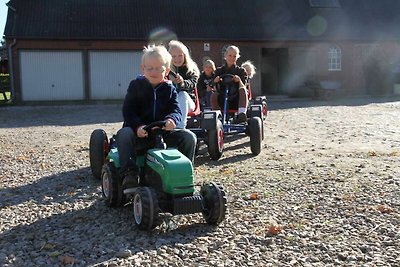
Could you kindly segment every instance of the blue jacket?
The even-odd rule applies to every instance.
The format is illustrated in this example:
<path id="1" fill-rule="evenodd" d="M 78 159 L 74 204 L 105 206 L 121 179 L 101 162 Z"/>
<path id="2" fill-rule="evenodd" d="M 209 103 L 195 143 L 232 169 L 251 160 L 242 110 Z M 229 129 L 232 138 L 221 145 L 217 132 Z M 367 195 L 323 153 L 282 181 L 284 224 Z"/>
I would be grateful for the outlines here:
<path id="1" fill-rule="evenodd" d="M 176 90 L 170 81 L 166 80 L 160 83 L 154 88 L 144 76 L 138 76 L 135 80 L 131 81 L 126 94 L 122 110 L 124 121 L 124 127 L 131 127 L 136 132 L 137 128 L 142 125 L 146 125 L 154 121 L 165 120 L 169 118 L 175 121 L 176 124 L 181 121 L 182 117 L 181 111 L 178 105 L 177 94 Z"/>

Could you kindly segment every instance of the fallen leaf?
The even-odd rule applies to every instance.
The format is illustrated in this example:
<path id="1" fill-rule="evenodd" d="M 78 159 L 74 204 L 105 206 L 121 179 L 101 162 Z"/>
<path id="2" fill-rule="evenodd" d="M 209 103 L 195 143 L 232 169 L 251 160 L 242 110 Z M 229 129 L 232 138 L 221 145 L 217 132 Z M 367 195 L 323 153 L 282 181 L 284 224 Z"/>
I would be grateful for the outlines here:
<path id="1" fill-rule="evenodd" d="M 280 225 L 274 224 L 270 224 L 268 230 L 268 234 L 272 235 L 276 235 L 280 233 L 282 231 L 282 227 Z"/>
<path id="2" fill-rule="evenodd" d="M 20 161 L 24 161 L 28 159 L 24 156 L 19 156 L 15 158 L 17 159 L 15 160 Z"/>
<path id="3" fill-rule="evenodd" d="M 60 255 L 60 252 L 59 251 L 56 251 L 49 253 L 49 256 L 52 257 L 56 257 Z"/>
<path id="4" fill-rule="evenodd" d="M 249 196 L 249 200 L 257 200 L 258 198 L 258 194 L 257 193 L 253 193 Z"/>
<path id="5" fill-rule="evenodd" d="M 75 259 L 73 257 L 66 255 L 62 255 L 64 256 L 59 256 L 59 259 L 62 265 L 71 265 L 75 263 Z"/>
<path id="6" fill-rule="evenodd" d="M 393 212 L 393 208 L 389 207 L 391 206 L 383 205 L 378 205 L 377 208 L 377 210 L 381 212 L 382 213 L 389 213 Z"/>
<path id="7" fill-rule="evenodd" d="M 47 249 L 45 250 L 50 250 L 54 248 L 55 248 L 56 245 L 54 244 L 49 243 L 45 243 L 45 245 L 44 243 L 40 250 Z"/>

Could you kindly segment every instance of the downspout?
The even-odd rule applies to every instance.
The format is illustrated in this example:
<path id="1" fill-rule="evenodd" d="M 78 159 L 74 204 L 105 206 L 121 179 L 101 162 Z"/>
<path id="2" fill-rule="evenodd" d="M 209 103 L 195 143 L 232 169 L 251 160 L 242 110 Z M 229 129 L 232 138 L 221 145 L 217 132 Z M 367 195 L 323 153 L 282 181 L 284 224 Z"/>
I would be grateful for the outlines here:
<path id="1" fill-rule="evenodd" d="M 15 31 L 16 17 L 17 19 L 16 9 L 7 3 L 7 7 L 14 12 L 14 18 L 12 30 L 12 35 L 14 36 L 13 41 L 8 47 L 9 66 L 10 74 L 10 79 L 11 95 L 12 99 L 11 100 L 14 104 L 16 100 L 15 89 L 15 83 L 13 58 L 12 49 L 16 44 L 17 40 L 14 33 Z"/>
<path id="2" fill-rule="evenodd" d="M 9 45 L 8 50 L 9 62 L 10 76 L 10 80 L 11 94 L 12 100 L 11 98 L 12 103 L 15 103 L 16 99 L 15 92 L 14 75 L 13 63 L 12 48 L 17 43 L 16 38 L 14 38 L 12 43 Z"/>

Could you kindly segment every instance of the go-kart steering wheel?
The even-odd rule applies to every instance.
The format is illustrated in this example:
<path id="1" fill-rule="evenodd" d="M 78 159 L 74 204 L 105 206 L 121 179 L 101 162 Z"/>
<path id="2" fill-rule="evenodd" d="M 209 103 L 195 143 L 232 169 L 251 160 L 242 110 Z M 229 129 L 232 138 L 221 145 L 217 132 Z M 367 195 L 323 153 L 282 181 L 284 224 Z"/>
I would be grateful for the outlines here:
<path id="1" fill-rule="evenodd" d="M 232 85 L 234 82 L 234 75 L 230 74 L 224 74 L 220 75 L 221 82 L 225 85 Z"/>

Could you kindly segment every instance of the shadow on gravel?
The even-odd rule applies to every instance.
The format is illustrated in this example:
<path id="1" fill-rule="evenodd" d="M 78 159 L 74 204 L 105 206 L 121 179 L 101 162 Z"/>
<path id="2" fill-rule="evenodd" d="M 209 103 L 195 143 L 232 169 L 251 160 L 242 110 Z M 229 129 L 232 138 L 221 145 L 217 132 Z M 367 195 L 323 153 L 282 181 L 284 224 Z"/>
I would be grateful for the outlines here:
<path id="1" fill-rule="evenodd" d="M 74 266 L 86 266 L 112 260 L 121 257 L 119 253 L 129 250 L 131 254 L 153 251 L 162 246 L 173 245 L 177 243 L 186 244 L 201 236 L 206 236 L 216 229 L 201 222 L 200 215 L 194 215 L 194 221 L 187 220 L 182 223 L 176 222 L 176 228 L 157 229 L 151 232 L 140 231 L 134 226 L 131 210 L 131 206 L 118 208 L 107 208 L 102 199 L 100 182 L 92 178 L 88 167 L 78 170 L 45 177 L 35 183 L 11 189 L 1 189 L 0 194 L 0 215 L 5 216 L 11 216 L 7 220 L 11 225 L 18 224 L 14 227 L 0 233 L 0 245 L 3 255 L 9 256 L 14 255 L 13 264 L 23 266 L 28 263 L 33 265 L 44 266 L 62 265 L 63 256 L 68 256 L 74 258 Z M 0 258 L 0 265 L 5 265 L 4 258 Z M 175 216 L 176 220 L 189 217 Z M 3 228 L 8 226 L 3 224 Z"/>
<path id="2" fill-rule="evenodd" d="M 217 161 L 212 160 L 209 155 L 207 149 L 207 145 L 203 144 L 200 148 L 196 156 L 195 161 L 195 166 L 199 166 L 205 164 L 213 166 L 217 166 L 222 165 L 228 163 L 233 163 L 245 160 L 255 156 L 251 153 L 249 137 L 243 134 L 238 134 L 236 135 L 228 135 L 224 137 L 224 153 L 221 159 Z M 237 150 L 233 156 L 226 157 L 227 152 L 234 151 Z M 240 141 L 237 143 L 233 142 Z"/>
<path id="3" fill-rule="evenodd" d="M 19 127 L 44 126 L 48 125 L 57 126 L 71 126 L 92 124 L 121 122 L 122 127 L 122 105 L 110 104 L 98 104 L 96 105 L 71 105 L 49 106 L 22 106 L 2 107 L 0 114 L 0 128 Z"/>
<path id="4" fill-rule="evenodd" d="M 298 99 L 294 98 L 282 100 L 283 101 L 276 99 L 272 99 L 268 101 L 268 109 L 271 110 L 292 109 L 297 108 L 322 107 L 323 106 L 361 106 L 370 104 L 387 103 L 396 102 L 400 101 L 400 96 L 374 97 L 363 96 L 358 98 L 354 97 L 333 99 L 331 100 L 322 100 L 302 99 Z"/>
<path id="5" fill-rule="evenodd" d="M 96 183 L 91 177 L 90 168 L 84 168 L 78 170 L 56 174 L 44 177 L 35 181 L 34 183 L 28 184 L 18 187 L 0 189 L 0 213 L 3 208 L 10 206 L 15 206 L 27 202 L 31 202 L 40 205 L 47 205 L 55 202 L 60 203 L 71 201 L 78 198 L 83 198 L 89 194 L 91 195 L 98 191 Z"/>

